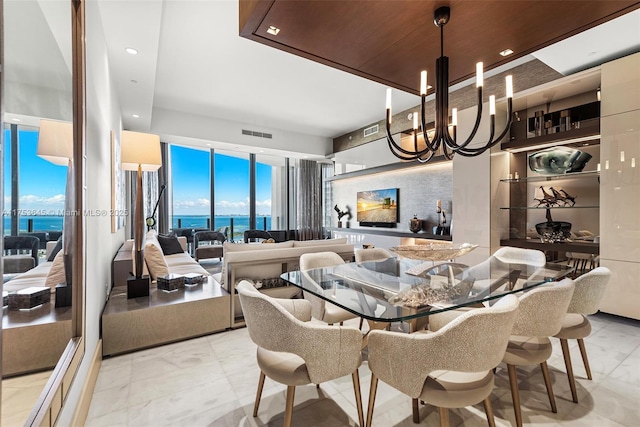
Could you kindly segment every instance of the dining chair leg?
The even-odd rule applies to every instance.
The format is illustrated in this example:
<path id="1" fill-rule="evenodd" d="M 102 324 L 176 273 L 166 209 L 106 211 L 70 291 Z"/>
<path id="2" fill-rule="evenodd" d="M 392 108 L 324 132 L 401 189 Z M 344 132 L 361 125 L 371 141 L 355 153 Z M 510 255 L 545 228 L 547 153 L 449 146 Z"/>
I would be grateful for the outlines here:
<path id="1" fill-rule="evenodd" d="M 292 416 L 294 399 L 295 391 L 295 386 L 288 386 L 286 394 L 286 401 L 284 421 L 284 427 L 292 427 Z"/>
<path id="2" fill-rule="evenodd" d="M 261 370 L 260 374 L 257 392 L 256 394 L 256 398 L 254 406 L 253 417 L 257 417 L 257 415 L 258 411 L 264 384 L 265 380 L 265 375 Z"/>
<path id="3" fill-rule="evenodd" d="M 487 398 L 483 400 L 483 402 L 487 419 L 489 427 L 496 427 L 494 415 L 491 402 L 490 400 L 490 396 L 487 397 Z"/>
<path id="4" fill-rule="evenodd" d="M 568 343 L 567 339 L 560 339 L 561 346 L 568 379 L 570 387 L 572 398 L 575 403 L 578 403 L 578 400 L 574 375 L 573 372 L 572 365 Z"/>
<path id="5" fill-rule="evenodd" d="M 512 397 L 513 404 L 517 427 L 522 427 L 522 417 L 521 412 L 519 392 L 518 388 L 516 368 L 514 365 L 507 364 L 509 378 Z"/>
<path id="6" fill-rule="evenodd" d="M 578 343 L 586 373 L 589 380 L 592 380 L 592 375 L 591 373 L 585 346 L 584 341 L 583 339 L 577 339 Z"/>
<path id="7" fill-rule="evenodd" d="M 449 412 L 448 408 L 440 407 L 438 408 L 440 420 L 440 426 L 443 427 L 449 427 L 450 423 L 449 418 Z"/>
<path id="8" fill-rule="evenodd" d="M 374 408 L 374 404 L 377 390 L 378 379 L 373 373 L 371 376 L 370 392 L 368 405 L 367 412 L 366 427 L 371 427 Z"/>
<path id="9" fill-rule="evenodd" d="M 356 402 L 356 406 L 358 414 L 358 420 L 359 426 L 364 427 L 364 417 L 362 405 L 361 391 L 358 368 L 352 374 L 352 378 L 354 389 Z"/>
<path id="10" fill-rule="evenodd" d="M 412 399 L 412 410 L 413 422 L 417 424 L 420 423 L 419 410 L 419 403 L 418 399 Z"/>
<path id="11" fill-rule="evenodd" d="M 557 413 L 557 409 L 555 400 L 550 379 L 548 368 L 546 361 L 540 364 L 542 371 L 549 398 L 550 403 L 553 413 Z"/>

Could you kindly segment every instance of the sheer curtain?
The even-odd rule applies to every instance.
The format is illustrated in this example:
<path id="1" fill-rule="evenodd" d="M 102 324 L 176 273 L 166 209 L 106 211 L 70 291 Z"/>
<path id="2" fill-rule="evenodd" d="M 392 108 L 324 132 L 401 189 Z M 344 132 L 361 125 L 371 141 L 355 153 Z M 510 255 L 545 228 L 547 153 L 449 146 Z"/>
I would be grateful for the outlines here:
<path id="1" fill-rule="evenodd" d="M 322 238 L 322 215 L 321 170 L 317 162 L 308 160 L 301 159 L 297 161 L 297 174 L 296 185 L 297 189 L 296 206 L 296 226 L 299 240 L 305 240 L 318 239 Z"/>

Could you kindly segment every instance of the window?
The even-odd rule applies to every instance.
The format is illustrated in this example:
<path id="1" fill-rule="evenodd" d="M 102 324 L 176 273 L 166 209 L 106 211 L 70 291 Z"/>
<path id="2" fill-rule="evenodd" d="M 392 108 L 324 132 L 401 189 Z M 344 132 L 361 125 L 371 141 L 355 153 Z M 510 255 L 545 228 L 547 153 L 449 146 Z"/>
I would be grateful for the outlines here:
<path id="1" fill-rule="evenodd" d="M 180 228 L 200 228 L 207 229 L 211 228 L 210 219 L 210 158 L 209 151 L 190 148 L 175 145 L 171 145 L 170 150 L 172 202 L 173 215 L 171 223 L 173 229 Z"/>
<path id="2" fill-rule="evenodd" d="M 214 158 L 215 166 L 214 176 L 215 188 L 215 215 L 214 228 L 227 227 L 228 239 L 242 242 L 244 231 L 250 228 L 249 221 L 249 204 L 250 200 L 249 193 L 249 162 L 248 155 L 243 153 L 231 154 L 216 153 Z"/>
<path id="3" fill-rule="evenodd" d="M 34 128 L 12 125 L 4 130 L 4 194 L 3 225 L 5 234 L 11 234 L 12 213 L 17 221 L 18 233 L 33 232 L 49 232 L 62 230 L 64 207 L 67 167 L 56 165 L 37 156 L 38 129 Z M 18 157 L 18 170 L 12 170 L 12 140 L 13 136 L 17 137 Z M 17 189 L 18 195 L 17 206 L 13 205 L 16 210 L 12 212 L 12 179 L 13 175 L 17 177 Z"/>

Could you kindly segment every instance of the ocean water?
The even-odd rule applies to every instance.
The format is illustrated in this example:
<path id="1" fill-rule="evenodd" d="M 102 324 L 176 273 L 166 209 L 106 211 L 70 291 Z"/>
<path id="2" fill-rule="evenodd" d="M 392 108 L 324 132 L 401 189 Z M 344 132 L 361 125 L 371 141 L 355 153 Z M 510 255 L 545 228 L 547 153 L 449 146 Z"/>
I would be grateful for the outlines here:
<path id="1" fill-rule="evenodd" d="M 27 232 L 29 229 L 29 222 L 32 221 L 32 231 L 58 231 L 62 230 L 63 220 L 63 216 L 47 216 L 41 215 L 39 216 L 21 216 L 19 219 L 19 232 Z M 6 235 L 10 234 L 11 220 L 10 216 L 3 216 L 3 226 L 4 234 Z"/>
<path id="2" fill-rule="evenodd" d="M 215 229 L 226 226 L 231 228 L 231 221 L 233 218 L 233 232 L 234 240 L 242 239 L 245 230 L 249 230 L 249 216 L 244 215 L 224 216 L 215 216 L 213 227 L 208 227 L 208 222 L 209 216 L 205 215 L 194 215 L 190 216 L 182 215 L 174 215 L 172 224 L 172 228 L 210 228 Z M 257 229 L 271 229 L 271 216 L 258 216 L 256 222 Z M 181 227 L 179 227 L 178 220 L 180 220 Z M 266 217 L 266 228 L 264 225 Z"/>
<path id="3" fill-rule="evenodd" d="M 244 231 L 249 229 L 249 217 L 244 215 L 226 216 L 215 216 L 213 227 L 208 227 L 209 215 L 177 215 L 173 217 L 172 228 L 210 228 L 216 229 L 224 226 L 231 227 L 231 221 L 233 218 L 234 239 L 243 236 Z M 43 216 L 21 216 L 19 220 L 19 232 L 28 232 L 31 219 L 33 231 L 51 231 L 62 230 L 63 216 Z M 257 216 L 256 229 L 271 229 L 271 216 Z M 5 235 L 10 233 L 11 219 L 9 216 L 4 216 L 3 221 Z M 179 227 L 179 219 L 181 226 Z"/>

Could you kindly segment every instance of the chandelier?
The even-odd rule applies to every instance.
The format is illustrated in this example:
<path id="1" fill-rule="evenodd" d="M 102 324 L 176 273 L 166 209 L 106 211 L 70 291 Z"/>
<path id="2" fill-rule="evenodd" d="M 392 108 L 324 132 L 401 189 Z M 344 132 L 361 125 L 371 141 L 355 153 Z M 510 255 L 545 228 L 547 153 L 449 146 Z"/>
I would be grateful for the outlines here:
<path id="1" fill-rule="evenodd" d="M 480 147 L 472 148 L 468 146 L 476 135 L 482 117 L 483 97 L 482 91 L 483 81 L 483 62 L 476 63 L 476 84 L 478 101 L 476 118 L 474 126 L 468 138 L 463 143 L 457 144 L 457 109 L 452 109 L 451 121 L 449 124 L 449 94 L 448 57 L 444 56 L 444 25 L 450 20 L 450 7 L 439 7 L 434 13 L 434 24 L 440 28 L 440 39 L 441 55 L 436 61 L 436 73 L 435 102 L 436 112 L 435 129 L 428 132 L 426 128 L 425 113 L 425 108 L 427 88 L 427 72 L 422 70 L 420 82 L 421 110 L 421 127 L 426 148 L 418 149 L 418 121 L 417 112 L 413 114 L 413 150 L 403 148 L 394 141 L 390 129 L 392 116 L 391 111 L 391 89 L 387 88 L 386 109 L 386 132 L 388 145 L 392 153 L 402 160 L 416 160 L 420 162 L 428 162 L 440 148 L 445 158 L 451 160 L 454 154 L 469 157 L 480 155 L 501 141 L 508 131 L 512 121 L 512 104 L 513 92 L 511 75 L 506 76 L 507 114 L 507 122 L 503 131 L 494 140 L 495 132 L 495 96 L 491 95 L 489 100 L 490 118 L 490 131 L 489 140 Z"/>

